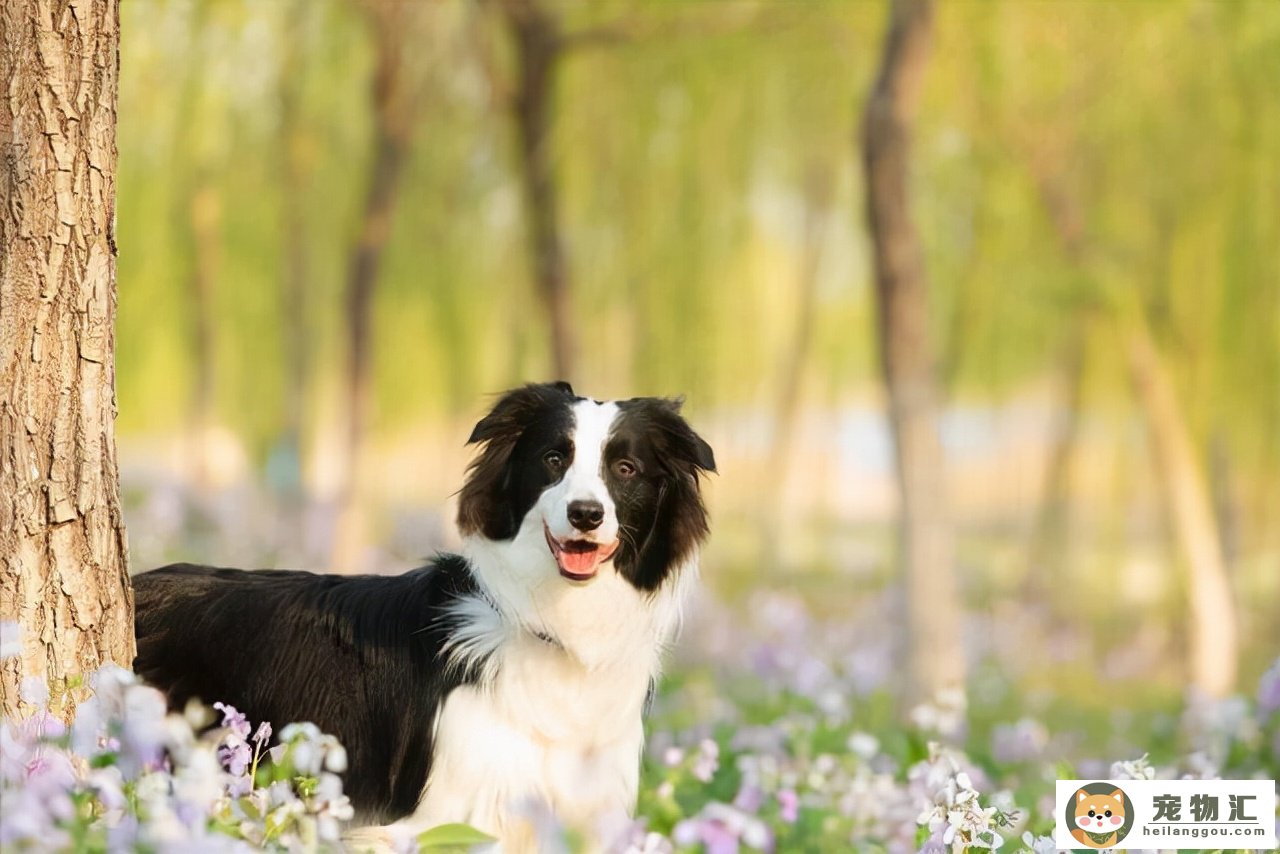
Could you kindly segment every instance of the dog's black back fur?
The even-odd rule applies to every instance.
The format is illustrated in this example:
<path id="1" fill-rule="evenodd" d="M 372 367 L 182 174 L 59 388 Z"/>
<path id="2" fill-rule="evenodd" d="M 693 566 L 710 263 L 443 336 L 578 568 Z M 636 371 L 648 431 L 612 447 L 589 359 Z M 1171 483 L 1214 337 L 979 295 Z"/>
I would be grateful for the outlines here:
<path id="1" fill-rule="evenodd" d="M 430 566 L 395 577 L 322 575 L 288 571 L 247 571 L 176 564 L 134 577 L 138 652 L 133 669 L 146 680 L 166 691 L 171 707 L 181 709 L 190 698 L 231 703 L 253 722 L 270 721 L 276 728 L 293 721 L 310 721 L 339 738 L 350 753 L 344 789 L 364 820 L 390 821 L 412 812 L 422 794 L 430 767 L 435 714 L 447 694 L 460 684 L 476 681 L 476 674 L 445 666 L 442 651 L 452 624 L 443 608 L 477 588 L 463 558 L 442 555 Z"/>

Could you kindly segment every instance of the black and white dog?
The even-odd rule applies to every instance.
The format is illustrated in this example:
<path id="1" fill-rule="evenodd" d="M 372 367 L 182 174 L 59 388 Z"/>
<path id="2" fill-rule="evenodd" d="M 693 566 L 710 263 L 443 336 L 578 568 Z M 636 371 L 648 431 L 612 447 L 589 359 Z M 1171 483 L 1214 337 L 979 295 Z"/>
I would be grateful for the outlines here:
<path id="1" fill-rule="evenodd" d="M 350 761 L 344 784 L 362 824 L 388 824 L 406 834 L 461 821 L 498 836 L 508 851 L 529 847 L 521 804 L 542 802 L 564 823 L 587 829 L 635 807 L 642 745 L 642 711 L 696 572 L 698 547 L 709 530 L 698 479 L 716 467 L 711 449 L 679 415 L 679 401 L 651 398 L 604 402 L 578 397 L 566 383 L 525 386 L 507 393 L 476 426 L 468 442 L 482 445 L 459 496 L 458 523 L 464 539 L 459 555 L 439 555 L 429 566 L 395 577 L 319 575 L 287 571 L 247 571 L 176 564 L 135 577 L 137 673 L 164 690 L 175 708 L 194 698 L 232 703 L 254 721 L 310 721 L 342 740 Z"/>

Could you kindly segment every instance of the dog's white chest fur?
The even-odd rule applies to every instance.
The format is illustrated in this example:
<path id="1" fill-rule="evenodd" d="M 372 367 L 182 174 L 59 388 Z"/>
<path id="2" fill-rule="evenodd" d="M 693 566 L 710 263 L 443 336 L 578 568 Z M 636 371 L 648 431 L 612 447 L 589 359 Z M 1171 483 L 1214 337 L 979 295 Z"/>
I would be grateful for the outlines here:
<path id="1" fill-rule="evenodd" d="M 493 555 L 472 554 L 475 566 L 503 566 L 502 575 L 481 574 L 486 596 L 464 599 L 455 610 L 462 621 L 452 653 L 458 666 L 482 661 L 482 683 L 453 690 L 439 714 L 431 775 L 419 808 L 401 824 L 417 832 L 445 823 L 462 822 L 500 837 L 503 852 L 536 850 L 531 818 L 543 810 L 590 837 L 630 815 L 636 804 L 643 737 L 642 713 L 651 682 L 657 677 L 662 649 L 674 630 L 684 593 L 697 569 L 690 564 L 668 588 L 651 595 L 637 592 L 609 567 L 587 586 L 572 586 L 553 576 L 541 582 L 520 578 L 519 561 L 492 561 Z M 505 548 L 519 551 L 525 531 Z M 529 531 L 530 547 L 543 547 Z"/>
<path id="2" fill-rule="evenodd" d="M 445 702 L 438 726 L 436 759 L 424 798 L 414 818 L 425 827 L 459 820 L 500 836 L 508 849 L 519 848 L 526 812 L 548 807 L 563 823 L 588 827 L 612 814 L 624 816 L 634 807 L 643 737 L 641 715 L 649 675 L 647 667 L 632 667 L 629 674 L 614 668 L 592 674 L 549 643 L 527 636 L 505 649 L 492 686 L 457 688 Z"/>

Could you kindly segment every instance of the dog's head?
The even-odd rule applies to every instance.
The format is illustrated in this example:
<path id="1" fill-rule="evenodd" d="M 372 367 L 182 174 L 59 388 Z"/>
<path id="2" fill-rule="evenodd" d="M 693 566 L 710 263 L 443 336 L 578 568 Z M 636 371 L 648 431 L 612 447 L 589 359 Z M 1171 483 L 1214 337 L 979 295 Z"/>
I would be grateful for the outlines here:
<path id="1" fill-rule="evenodd" d="M 1075 793 L 1075 819 L 1078 826 L 1086 831 L 1096 834 L 1105 834 L 1120 829 L 1126 818 L 1124 794 L 1119 788 L 1108 794 L 1092 794 L 1082 788 Z"/>
<path id="2" fill-rule="evenodd" d="M 616 570 L 639 590 L 652 591 L 692 552 L 707 533 L 707 521 L 699 484 L 700 473 L 716 469 L 711 447 L 682 419 L 679 400 L 648 398 L 601 402 L 577 396 L 567 383 L 529 385 L 506 393 L 475 428 L 468 442 L 483 444 L 460 494 L 458 522 L 462 534 L 496 541 L 544 539 L 548 560 L 569 581 L 588 583 L 611 558 Z"/>

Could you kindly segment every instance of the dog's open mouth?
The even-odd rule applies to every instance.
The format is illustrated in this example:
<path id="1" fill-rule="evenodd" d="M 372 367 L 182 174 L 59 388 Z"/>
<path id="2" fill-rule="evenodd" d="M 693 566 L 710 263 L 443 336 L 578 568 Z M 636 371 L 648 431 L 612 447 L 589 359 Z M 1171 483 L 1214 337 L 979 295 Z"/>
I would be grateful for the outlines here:
<path id="1" fill-rule="evenodd" d="M 561 575 L 571 580 L 580 581 L 588 580 L 595 576 L 600 565 L 612 557 L 618 546 L 618 542 L 606 545 L 586 540 L 576 539 L 557 540 L 544 524 L 546 539 L 552 554 L 556 561 Z"/>

